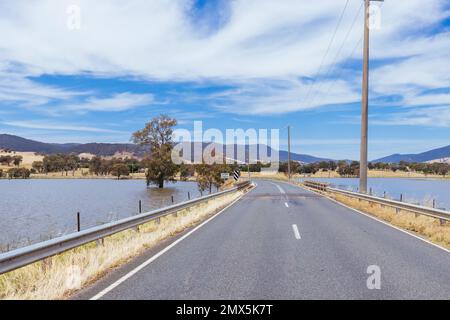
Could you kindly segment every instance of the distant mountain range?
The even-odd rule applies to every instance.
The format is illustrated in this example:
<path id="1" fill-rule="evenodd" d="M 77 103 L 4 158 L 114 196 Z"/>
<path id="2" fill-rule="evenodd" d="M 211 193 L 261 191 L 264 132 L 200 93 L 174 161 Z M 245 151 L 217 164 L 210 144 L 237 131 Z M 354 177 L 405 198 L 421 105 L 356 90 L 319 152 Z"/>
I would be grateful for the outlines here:
<path id="1" fill-rule="evenodd" d="M 88 153 L 100 156 L 112 156 L 118 153 L 131 153 L 138 157 L 143 156 L 147 150 L 142 147 L 134 144 L 106 143 L 87 143 L 83 144 L 77 143 L 67 143 L 63 144 L 47 143 L 32 140 L 13 135 L 5 134 L 0 134 L 0 149 L 9 149 L 21 152 L 34 152 L 46 154 L 63 153 L 67 154 L 72 153 L 79 154 L 84 153 Z M 395 154 L 371 161 L 376 162 L 397 163 L 401 161 L 414 162 L 426 162 L 444 160 L 450 158 L 450 145 L 444 147 L 417 154 Z M 312 163 L 322 161 L 333 161 L 332 159 L 322 158 L 305 154 L 291 153 L 291 160 L 306 163 Z M 279 161 L 287 161 L 288 157 L 288 151 L 280 150 L 279 155 Z M 245 148 L 246 160 L 248 159 L 248 152 L 249 148 L 248 144 Z M 218 145 L 216 149 L 224 151 L 224 145 Z M 274 151 L 267 146 L 269 156 Z M 203 143 L 202 150 L 209 144 Z M 234 148 L 236 151 L 237 147 L 235 144 Z M 258 159 L 260 158 L 258 151 Z"/>
<path id="2" fill-rule="evenodd" d="M 100 156 L 112 156 L 117 153 L 131 153 L 139 157 L 143 155 L 146 151 L 144 148 L 133 144 L 121 144 L 99 143 L 88 143 L 84 144 L 76 143 L 67 143 L 63 144 L 47 143 L 32 140 L 13 135 L 5 134 L 0 134 L 0 149 L 9 149 L 20 152 L 35 152 L 45 154 L 49 154 L 62 153 L 66 154 L 73 153 L 77 154 L 84 153 L 88 153 Z M 307 163 L 311 163 L 331 160 L 303 154 L 291 153 L 291 160 Z M 288 151 L 280 151 L 279 156 L 280 161 L 287 161 L 288 157 Z M 274 151 L 268 146 L 268 151 L 269 155 Z M 246 155 L 248 155 L 249 146 L 246 146 Z M 207 143 L 203 143 L 202 149 L 208 145 Z M 217 150 L 221 149 L 219 145 Z M 235 145 L 235 150 L 238 148 Z M 222 144 L 222 150 L 224 147 Z"/>
<path id="3" fill-rule="evenodd" d="M 59 144 L 51 143 L 45 143 L 28 139 L 13 135 L 5 134 L 0 134 L 0 149 L 9 149 L 21 152 L 34 152 L 46 154 L 65 153 L 65 154 L 74 153 L 78 154 L 83 153 L 89 153 L 100 156 L 111 156 L 118 152 L 129 152 L 140 156 L 143 152 L 143 149 L 137 145 L 131 144 L 120 144 L 98 143 L 88 143 L 84 144 L 74 143 Z"/>
<path id="4" fill-rule="evenodd" d="M 440 159 L 450 158 L 450 145 L 445 147 L 435 149 L 425 152 L 417 154 L 395 154 L 385 157 L 373 161 L 371 162 L 397 163 L 401 161 L 412 162 L 423 162 L 436 161 Z"/>

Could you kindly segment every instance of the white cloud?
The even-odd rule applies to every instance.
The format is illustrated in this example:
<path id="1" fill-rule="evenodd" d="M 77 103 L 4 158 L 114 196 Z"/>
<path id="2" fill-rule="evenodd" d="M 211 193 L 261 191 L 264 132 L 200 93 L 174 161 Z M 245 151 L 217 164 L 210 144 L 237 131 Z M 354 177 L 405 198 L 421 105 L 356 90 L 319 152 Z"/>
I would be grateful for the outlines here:
<path id="1" fill-rule="evenodd" d="M 74 124 L 64 124 L 52 123 L 40 121 L 2 121 L 1 124 L 14 127 L 30 129 L 48 130 L 65 131 L 87 132 L 100 133 L 120 133 L 120 131 L 91 127 L 82 125 Z"/>
<path id="2" fill-rule="evenodd" d="M 71 111 L 97 111 L 112 112 L 123 111 L 155 103 L 154 95 L 150 94 L 134 94 L 127 92 L 123 93 L 117 94 L 107 98 L 89 98 L 85 101 L 79 104 L 65 105 L 62 106 L 63 109 Z"/>
<path id="3" fill-rule="evenodd" d="M 211 97 L 217 102 L 216 108 L 225 112 L 254 115 L 263 114 L 282 114 L 295 111 L 311 109 L 315 107 L 330 104 L 342 104 L 355 102 L 360 98 L 360 94 L 355 91 L 347 82 L 341 80 L 333 81 L 317 81 L 315 92 L 316 94 L 315 99 L 310 99 L 304 103 L 304 98 L 307 93 L 308 86 L 303 81 L 291 80 L 266 81 L 257 83 L 252 82 L 240 84 L 240 90 L 232 90 L 224 92 L 219 95 L 216 94 Z M 328 91 L 329 87 L 333 89 Z"/>
<path id="4" fill-rule="evenodd" d="M 14 73 L 1 66 L 13 63 L 23 67 L 19 92 L 0 82 L 0 96 L 5 100 L 13 100 L 22 95 L 35 104 L 44 104 L 53 99 L 71 99 L 76 92 L 37 84 L 24 77 L 32 75 L 53 74 L 73 75 L 82 74 L 111 77 L 127 75 L 145 79 L 175 81 L 183 80 L 224 82 L 238 84 L 242 89 L 227 94 L 218 107 L 230 112 L 254 114 L 295 112 L 328 104 L 340 104 L 356 101 L 360 83 L 359 74 L 344 72 L 329 94 L 324 88 L 328 88 L 329 79 L 320 79 L 314 88 L 312 101 L 304 101 L 306 83 L 291 79 L 314 76 L 317 71 L 344 2 L 332 0 L 313 1 L 305 0 L 246 0 L 224 1 L 226 16 L 219 28 L 205 32 L 193 19 L 192 0 L 131 0 L 126 2 L 117 0 L 102 1 L 82 0 L 40 1 L 3 1 L 0 5 L 0 38 L 9 40 L 0 43 L 0 73 Z M 381 67 L 374 69 L 370 76 L 374 97 L 397 94 L 403 96 L 405 106 L 427 88 L 450 87 L 449 74 L 444 66 L 450 65 L 450 34 L 445 32 L 431 36 L 422 32 L 450 15 L 444 8 L 446 0 L 410 0 L 406 1 L 385 1 L 382 10 L 382 29 L 372 32 L 371 56 L 377 59 L 394 59 Z M 362 16 L 350 34 L 341 55 L 336 55 L 362 1 L 351 1 L 322 70 L 327 71 L 336 56 L 336 63 L 344 62 L 362 35 Z M 125 110 L 134 106 L 153 102 L 154 97 L 130 97 L 128 92 L 109 98 L 89 98 L 83 103 L 67 103 L 67 110 L 82 111 Z M 81 30 L 67 29 L 67 7 L 76 3 L 81 9 Z M 278 88 L 278 80 L 282 81 L 282 88 Z"/>
<path id="5" fill-rule="evenodd" d="M 371 120 L 371 123 L 377 125 L 394 125 L 417 126 L 440 127 L 450 127 L 450 106 L 443 106 L 439 107 L 435 107 L 421 108 L 399 112 L 388 117 L 383 116 L 383 117 L 378 116 Z"/>

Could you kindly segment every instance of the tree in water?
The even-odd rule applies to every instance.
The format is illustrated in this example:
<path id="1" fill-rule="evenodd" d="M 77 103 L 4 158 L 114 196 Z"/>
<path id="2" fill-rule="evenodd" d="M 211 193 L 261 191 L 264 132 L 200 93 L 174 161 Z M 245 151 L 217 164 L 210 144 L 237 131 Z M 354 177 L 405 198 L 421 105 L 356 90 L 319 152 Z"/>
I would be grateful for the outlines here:
<path id="1" fill-rule="evenodd" d="M 173 163 L 171 156 L 174 145 L 172 134 L 173 134 L 173 127 L 177 125 L 177 121 L 165 115 L 161 115 L 154 118 L 141 130 L 134 133 L 132 139 L 136 143 L 142 146 L 149 147 L 149 153 L 143 161 L 143 164 L 146 169 L 146 178 L 147 186 L 154 184 L 163 189 L 165 181 L 174 181 L 175 175 L 178 169 L 177 165 Z"/>

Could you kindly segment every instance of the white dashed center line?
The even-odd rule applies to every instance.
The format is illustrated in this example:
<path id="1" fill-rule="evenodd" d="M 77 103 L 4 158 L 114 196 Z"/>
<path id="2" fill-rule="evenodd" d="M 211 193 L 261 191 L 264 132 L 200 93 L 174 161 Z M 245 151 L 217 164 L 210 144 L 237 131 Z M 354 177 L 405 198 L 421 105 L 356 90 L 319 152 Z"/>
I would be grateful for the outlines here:
<path id="1" fill-rule="evenodd" d="M 292 226 L 294 233 L 296 239 L 298 240 L 302 239 L 301 238 L 298 228 L 296 224 L 293 224 Z"/>

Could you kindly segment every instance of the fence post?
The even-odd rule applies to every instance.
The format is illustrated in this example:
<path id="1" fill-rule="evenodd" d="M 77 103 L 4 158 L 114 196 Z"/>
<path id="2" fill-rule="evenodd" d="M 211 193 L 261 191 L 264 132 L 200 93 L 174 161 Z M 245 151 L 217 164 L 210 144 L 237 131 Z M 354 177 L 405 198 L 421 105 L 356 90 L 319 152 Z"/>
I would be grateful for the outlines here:
<path id="1" fill-rule="evenodd" d="M 436 208 L 436 199 L 433 199 L 433 208 Z"/>
<path id="2" fill-rule="evenodd" d="M 188 200 L 190 200 L 190 192 L 188 190 Z"/>
<path id="3" fill-rule="evenodd" d="M 400 202 L 403 202 L 403 194 L 400 194 Z"/>
<path id="4" fill-rule="evenodd" d="M 80 212 L 77 212 L 77 232 L 80 232 L 81 228 L 80 221 Z"/>
<path id="5" fill-rule="evenodd" d="M 172 205 L 174 202 L 174 198 L 172 194 L 171 199 Z"/>

